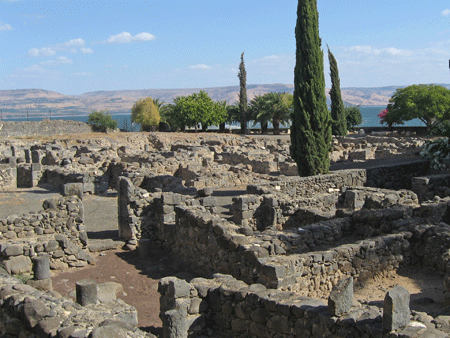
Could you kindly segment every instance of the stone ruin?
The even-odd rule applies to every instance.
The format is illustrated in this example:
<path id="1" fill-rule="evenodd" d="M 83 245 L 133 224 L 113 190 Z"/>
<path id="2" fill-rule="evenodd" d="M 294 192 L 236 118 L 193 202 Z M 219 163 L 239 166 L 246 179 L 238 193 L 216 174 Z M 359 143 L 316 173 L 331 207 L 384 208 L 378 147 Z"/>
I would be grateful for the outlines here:
<path id="1" fill-rule="evenodd" d="M 28 270 L 34 257 L 48 255 L 51 270 L 67 266 L 80 268 L 93 262 L 89 240 L 85 234 L 80 213 L 83 193 L 101 194 L 113 188 L 118 191 L 119 234 L 126 242 L 126 249 L 137 249 L 142 260 L 154 250 L 164 250 L 173 254 L 199 277 L 187 280 L 167 276 L 160 281 L 161 309 L 165 337 L 446 337 L 450 329 L 449 317 L 441 315 L 434 317 L 409 309 L 409 293 L 398 286 L 387 293 L 383 310 L 369 303 L 355 304 L 352 298 L 353 284 L 362 285 L 365 281 L 390 274 L 402 266 L 425 266 L 435 269 L 443 278 L 450 275 L 449 174 L 431 172 L 428 162 L 416 157 L 404 163 L 337 171 L 307 178 L 296 177 L 296 165 L 290 160 L 287 141 L 213 134 L 194 138 L 171 138 L 158 133 L 132 134 L 120 143 L 112 139 L 57 141 L 31 145 L 24 141 L 5 141 L 0 146 L 3 164 L 0 173 L 2 189 L 49 184 L 60 188 L 64 198 L 48 203 L 51 207 L 36 215 L 12 216 L 0 221 L 1 250 L 5 266 L 13 274 L 14 260 L 20 259 Z M 120 331 L 130 337 L 146 336 L 137 327 L 132 308 L 115 299 L 118 316 L 101 318 L 108 303 L 90 305 L 98 321 L 81 320 L 75 323 L 67 313 L 84 308 L 78 304 L 52 298 L 51 291 L 39 295 L 30 285 L 23 286 L 4 276 L 1 300 L 2 316 L 8 324 L 0 328 L 23 327 L 23 331 L 59 337 L 101 337 L 100 332 Z M 423 141 L 415 138 L 380 137 L 368 136 L 333 139 L 332 163 L 360 162 L 372 159 L 416 156 Z M 57 302 L 57 315 L 50 316 L 46 310 L 30 325 L 29 315 L 23 316 L 23 310 L 30 302 L 34 304 L 32 313 L 51 307 L 48 302 Z M 246 192 L 233 197 L 223 206 L 217 188 Z M 329 299 L 327 305 L 317 297 Z"/>

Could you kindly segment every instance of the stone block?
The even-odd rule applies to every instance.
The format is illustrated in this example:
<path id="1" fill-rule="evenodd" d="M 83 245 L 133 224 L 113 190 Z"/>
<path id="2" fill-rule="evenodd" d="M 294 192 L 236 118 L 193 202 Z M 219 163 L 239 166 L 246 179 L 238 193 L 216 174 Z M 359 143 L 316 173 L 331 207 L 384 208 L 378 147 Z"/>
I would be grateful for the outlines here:
<path id="1" fill-rule="evenodd" d="M 27 297 L 24 301 L 23 309 L 23 313 L 26 325 L 30 328 L 34 328 L 38 323 L 40 321 L 50 313 L 50 309 L 40 300 L 32 299 Z"/>
<path id="2" fill-rule="evenodd" d="M 204 197 L 211 196 L 213 193 L 214 192 L 212 188 L 210 187 L 206 187 L 202 189 L 200 189 L 197 191 L 200 197 Z"/>
<path id="3" fill-rule="evenodd" d="M 35 172 L 37 171 L 41 171 L 42 169 L 42 164 L 40 163 L 32 163 L 31 166 L 31 170 Z"/>
<path id="4" fill-rule="evenodd" d="M 9 274 L 13 274 L 28 273 L 32 271 L 32 263 L 30 257 L 26 256 L 15 256 L 17 257 L 12 257 L 4 262 L 5 266 L 5 268 Z"/>
<path id="5" fill-rule="evenodd" d="M 121 284 L 113 282 L 104 282 L 106 283 L 101 283 L 97 284 L 97 298 L 99 302 L 104 303 L 110 302 L 113 301 L 117 299 L 117 294 L 118 292 L 123 290 L 123 288 Z"/>
<path id="6" fill-rule="evenodd" d="M 402 328 L 408 325 L 410 321 L 410 294 L 403 286 L 397 286 L 388 292 L 387 293 L 384 300 L 383 321 L 383 329 L 390 332 L 397 329 Z"/>
<path id="7" fill-rule="evenodd" d="M 23 255 L 24 252 L 23 247 L 22 245 L 9 245 L 5 247 L 3 251 L 3 255 L 8 257 L 12 256 L 16 256 Z"/>
<path id="8" fill-rule="evenodd" d="M 340 280 L 333 288 L 329 296 L 328 301 L 328 307 L 331 314 L 335 316 L 339 317 L 346 313 L 351 309 L 353 302 L 353 276 L 345 279 Z"/>
<path id="9" fill-rule="evenodd" d="M 66 196 L 71 196 L 75 195 L 79 197 L 81 199 L 83 199 L 83 194 L 84 190 L 83 183 L 67 183 L 63 185 L 63 195 Z"/>
<path id="10" fill-rule="evenodd" d="M 191 288 L 190 284 L 183 280 L 179 279 L 173 279 L 175 280 L 170 280 L 167 286 L 166 296 L 172 297 L 176 299 L 179 298 L 188 297 L 190 294 L 190 288 Z"/>

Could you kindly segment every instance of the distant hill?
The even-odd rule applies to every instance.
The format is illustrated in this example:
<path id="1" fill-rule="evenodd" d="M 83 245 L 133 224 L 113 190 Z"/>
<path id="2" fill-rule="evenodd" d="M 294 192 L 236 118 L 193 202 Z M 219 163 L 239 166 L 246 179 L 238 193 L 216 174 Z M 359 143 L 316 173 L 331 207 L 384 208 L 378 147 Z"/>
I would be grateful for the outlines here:
<path id="1" fill-rule="evenodd" d="M 138 99 L 147 97 L 160 98 L 163 102 L 171 103 L 175 97 L 187 95 L 204 90 L 208 93 L 213 100 L 226 100 L 229 104 L 238 101 L 239 86 L 230 86 L 228 87 L 200 88 L 180 89 L 154 89 L 132 90 L 101 91 L 89 92 L 79 95 L 64 95 L 56 92 L 38 89 L 0 90 L 0 110 L 11 115 L 24 115 L 28 109 L 36 115 L 43 114 L 48 114 L 49 110 L 56 115 L 74 114 L 79 115 L 87 114 L 95 110 L 108 109 L 111 113 L 128 112 Z M 366 106 L 386 106 L 392 95 L 399 86 L 388 86 L 390 87 L 366 88 L 342 88 L 342 97 L 346 104 Z M 293 92 L 295 86 L 288 84 L 263 84 L 261 85 L 247 85 L 247 92 L 249 100 L 256 96 L 271 92 Z M 449 84 L 444 86 L 450 89 Z"/>

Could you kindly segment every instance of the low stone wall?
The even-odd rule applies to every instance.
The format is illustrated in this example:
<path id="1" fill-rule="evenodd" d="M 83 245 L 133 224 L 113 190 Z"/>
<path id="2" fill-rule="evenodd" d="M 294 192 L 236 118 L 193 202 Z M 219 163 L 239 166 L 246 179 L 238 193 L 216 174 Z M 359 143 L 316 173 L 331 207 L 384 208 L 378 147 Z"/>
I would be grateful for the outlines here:
<path id="1" fill-rule="evenodd" d="M 389 189 L 397 190 L 404 189 L 412 190 L 412 181 L 413 177 L 418 177 L 428 175 L 430 168 L 430 162 L 425 160 L 419 160 L 408 163 L 399 165 L 395 164 L 376 167 L 374 168 L 366 169 L 367 181 L 365 185 L 371 187 Z"/>
<path id="2" fill-rule="evenodd" d="M 429 200 L 437 196 L 441 197 L 441 198 L 450 196 L 450 174 L 440 174 L 438 175 L 432 175 L 421 177 L 414 177 L 412 181 L 412 185 L 411 189 L 416 193 L 417 193 L 418 197 L 421 202 Z"/>
<path id="3" fill-rule="evenodd" d="M 366 187 L 349 187 L 342 196 L 340 202 L 343 208 L 349 208 L 352 210 L 357 210 L 362 208 L 373 209 L 382 209 L 401 205 L 410 206 L 419 206 L 419 200 L 417 195 L 413 192 L 409 190 L 391 190 Z"/>
<path id="4" fill-rule="evenodd" d="M 386 314 L 379 307 L 367 305 L 352 306 L 344 313 L 335 315 L 323 302 L 302 296 L 292 292 L 284 292 L 269 290 L 260 284 L 248 285 L 227 275 L 216 274 L 212 280 L 196 278 L 188 282 L 172 277 L 162 278 L 159 284 L 161 317 L 164 325 L 164 337 L 243 337 L 278 337 L 282 338 L 301 337 L 378 337 L 383 338 L 394 337 L 446 337 L 444 333 L 418 322 L 406 326 L 410 319 L 414 320 L 421 315 L 411 316 L 409 309 L 409 299 L 404 301 L 408 304 L 408 308 L 399 308 L 396 303 L 395 313 L 389 315 L 389 309 L 385 308 Z M 403 325 L 396 321 L 396 332 L 389 332 L 383 329 L 391 316 L 395 316 L 403 310 L 405 317 Z"/>
<path id="5" fill-rule="evenodd" d="M 0 272 L 0 336 L 7 338 L 20 337 L 78 337 L 82 338 L 93 337 L 119 337 L 142 338 L 155 336 L 137 329 L 137 310 L 119 299 L 107 302 L 82 306 L 70 299 L 61 297 L 58 293 L 51 291 L 44 292 L 23 284 L 15 278 Z"/>
<path id="6" fill-rule="evenodd" d="M 31 213 L 23 216 L 11 215 L 5 219 L 0 219 L 0 246 L 1 260 L 9 272 L 14 274 L 31 272 L 32 268 L 31 258 L 42 253 L 50 255 L 50 268 L 56 270 L 64 270 L 70 267 L 83 267 L 89 264 L 94 264 L 94 260 L 88 253 L 87 249 L 88 239 L 83 222 L 84 210 L 81 200 L 76 196 L 69 197 L 46 200 L 43 205 L 44 209 L 38 213 Z"/>
<path id="7" fill-rule="evenodd" d="M 292 198 L 309 197 L 314 197 L 316 194 L 327 193 L 334 190 L 349 186 L 364 186 L 366 182 L 366 174 L 364 170 L 360 169 L 355 169 L 353 170 L 342 170 L 324 175 L 318 175 L 306 177 L 286 177 L 282 180 L 278 180 L 273 182 L 261 184 L 252 184 L 247 187 L 247 192 L 251 194 L 268 194 L 274 191 L 287 194 Z"/>
<path id="8" fill-rule="evenodd" d="M 25 121 L 27 122 L 3 121 L 0 122 L 0 137 L 11 137 L 37 135 L 47 135 L 51 136 L 61 134 L 84 133 L 88 133 L 92 131 L 90 126 L 83 122 L 68 120 L 43 120 L 41 121 Z"/>

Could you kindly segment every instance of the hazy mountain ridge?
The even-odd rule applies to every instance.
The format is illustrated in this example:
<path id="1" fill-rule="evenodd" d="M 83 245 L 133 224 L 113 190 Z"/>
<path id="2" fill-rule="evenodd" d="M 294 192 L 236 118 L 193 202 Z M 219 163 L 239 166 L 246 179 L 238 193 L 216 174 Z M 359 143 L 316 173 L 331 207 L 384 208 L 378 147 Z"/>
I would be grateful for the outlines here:
<path id="1" fill-rule="evenodd" d="M 139 99 L 147 97 L 159 98 L 163 101 L 169 103 L 178 96 L 183 96 L 205 90 L 213 100 L 225 100 L 229 103 L 238 102 L 239 86 L 229 86 L 227 87 L 175 89 L 152 89 L 132 90 L 98 91 L 84 93 L 80 95 L 66 95 L 52 91 L 36 89 L 0 90 L 0 108 L 4 111 L 25 112 L 27 110 L 47 112 L 50 110 L 61 113 L 89 113 L 95 110 L 106 109 L 112 112 L 129 112 L 134 103 Z M 364 88 L 342 88 L 342 98 L 348 104 L 367 106 L 386 106 L 390 98 L 400 86 L 388 86 L 386 87 Z M 263 84 L 259 85 L 247 85 L 248 100 L 252 99 L 256 96 L 271 92 L 293 92 L 295 86 L 288 84 Z M 450 89 L 450 85 L 442 85 L 444 86 Z"/>

